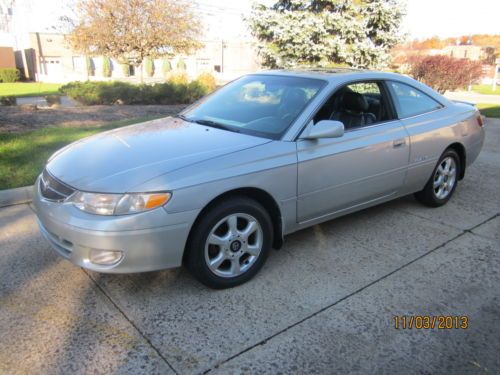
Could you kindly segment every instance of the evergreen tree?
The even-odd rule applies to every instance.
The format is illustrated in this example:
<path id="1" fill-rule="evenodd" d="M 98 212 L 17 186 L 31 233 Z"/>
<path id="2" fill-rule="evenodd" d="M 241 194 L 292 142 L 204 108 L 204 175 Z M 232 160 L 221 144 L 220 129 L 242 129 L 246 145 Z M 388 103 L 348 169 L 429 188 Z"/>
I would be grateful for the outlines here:
<path id="1" fill-rule="evenodd" d="M 102 59 L 102 71 L 103 77 L 111 77 L 112 73 L 111 66 L 111 61 L 109 57 L 105 56 Z"/>
<path id="2" fill-rule="evenodd" d="M 259 51 L 265 65 L 274 68 L 291 67 L 299 65 L 314 65 L 318 66 L 347 65 L 358 68 L 379 68 L 385 66 L 389 60 L 389 50 L 401 40 L 399 29 L 404 12 L 401 0 L 281 0 L 269 7 L 262 5 L 254 5 L 251 16 L 247 20 L 254 36 L 259 40 Z"/>
<path id="3" fill-rule="evenodd" d="M 177 63 L 176 67 L 177 67 L 178 70 L 185 71 L 187 67 L 186 68 L 186 64 L 184 60 L 182 59 L 180 59 Z"/>
<path id="4" fill-rule="evenodd" d="M 145 58 L 144 63 L 145 70 L 146 74 L 148 77 L 152 77 L 154 74 L 154 63 L 152 59 L 150 58 Z"/>
<path id="5" fill-rule="evenodd" d="M 164 57 L 162 64 L 162 69 L 164 77 L 166 78 L 171 71 L 172 69 L 171 63 L 170 63 L 169 59 L 165 58 Z"/>

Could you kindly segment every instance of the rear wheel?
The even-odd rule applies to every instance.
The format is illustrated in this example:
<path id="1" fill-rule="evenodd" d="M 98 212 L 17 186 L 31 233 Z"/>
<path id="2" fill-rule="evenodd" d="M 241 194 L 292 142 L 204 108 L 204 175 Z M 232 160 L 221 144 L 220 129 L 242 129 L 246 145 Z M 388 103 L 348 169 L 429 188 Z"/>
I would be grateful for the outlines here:
<path id="1" fill-rule="evenodd" d="M 452 196 L 456 188 L 461 169 L 460 159 L 457 153 L 452 149 L 447 149 L 443 154 L 434 170 L 432 175 L 423 190 L 415 194 L 415 197 L 422 203 L 431 207 L 438 207 L 444 205 Z"/>
<path id="2" fill-rule="evenodd" d="M 194 228 L 187 247 L 186 264 L 193 275 L 204 284 L 210 287 L 219 289 L 232 287 L 244 283 L 253 277 L 263 265 L 271 248 L 272 240 L 272 223 L 268 213 L 257 201 L 244 197 L 234 197 L 215 206 L 204 215 Z"/>

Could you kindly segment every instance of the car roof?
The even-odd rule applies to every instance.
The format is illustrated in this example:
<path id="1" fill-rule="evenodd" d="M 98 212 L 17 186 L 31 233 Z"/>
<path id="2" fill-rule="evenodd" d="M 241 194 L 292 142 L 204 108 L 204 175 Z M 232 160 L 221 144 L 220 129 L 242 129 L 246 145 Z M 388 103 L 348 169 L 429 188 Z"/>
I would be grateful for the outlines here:
<path id="1" fill-rule="evenodd" d="M 321 79 L 331 81 L 335 81 L 340 78 L 345 79 L 358 79 L 362 78 L 373 79 L 397 79 L 406 78 L 405 76 L 395 73 L 376 71 L 359 69 L 349 68 L 302 68 L 298 69 L 264 70 L 253 74 L 279 75 Z"/>

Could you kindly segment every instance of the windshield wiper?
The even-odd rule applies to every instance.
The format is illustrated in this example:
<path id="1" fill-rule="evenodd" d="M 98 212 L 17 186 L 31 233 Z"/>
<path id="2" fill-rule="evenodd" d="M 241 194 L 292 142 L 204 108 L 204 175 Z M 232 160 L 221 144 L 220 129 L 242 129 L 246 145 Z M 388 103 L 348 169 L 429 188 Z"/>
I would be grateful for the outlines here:
<path id="1" fill-rule="evenodd" d="M 189 121 L 194 122 L 199 124 L 216 128 L 220 129 L 239 133 L 240 131 L 229 126 L 210 120 L 200 119 L 191 119 L 186 121 Z"/>
<path id="2" fill-rule="evenodd" d="M 185 121 L 199 124 L 224 130 L 240 133 L 240 131 L 229 126 L 210 120 L 205 119 L 201 119 L 187 118 L 186 116 L 182 115 L 176 115 L 175 117 L 179 118 Z"/>

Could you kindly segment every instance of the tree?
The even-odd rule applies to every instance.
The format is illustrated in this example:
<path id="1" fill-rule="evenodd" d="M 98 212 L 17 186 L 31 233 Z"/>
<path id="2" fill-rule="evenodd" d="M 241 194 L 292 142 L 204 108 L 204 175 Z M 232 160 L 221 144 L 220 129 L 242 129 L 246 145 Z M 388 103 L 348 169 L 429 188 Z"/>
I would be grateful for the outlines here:
<path id="1" fill-rule="evenodd" d="M 113 57 L 122 63 L 130 63 L 136 67 L 140 66 L 146 57 L 153 58 L 161 56 L 172 56 L 177 53 L 187 53 L 200 46 L 197 40 L 200 28 L 200 24 L 193 14 L 191 5 L 184 0 L 79 0 L 76 9 L 76 20 L 73 28 L 68 37 L 69 44 L 76 50 L 93 55 L 104 55 Z"/>
<path id="2" fill-rule="evenodd" d="M 186 68 L 186 64 L 184 60 L 183 59 L 179 59 L 177 63 L 176 68 L 181 71 L 185 71 L 187 67 Z"/>
<path id="3" fill-rule="evenodd" d="M 111 77 L 112 73 L 111 65 L 111 61 L 109 57 L 105 56 L 103 56 L 102 61 L 102 73 L 104 77 Z"/>
<path id="4" fill-rule="evenodd" d="M 442 55 L 435 55 L 437 56 L 414 57 L 409 60 L 410 68 L 410 74 L 416 79 L 430 86 L 443 95 L 448 90 L 452 91 L 460 88 L 464 88 L 480 79 L 482 75 L 482 66 L 481 62 L 475 61 L 471 61 L 467 59 L 460 59 Z"/>
<path id="5" fill-rule="evenodd" d="M 122 68 L 122 72 L 125 78 L 130 76 L 130 65 L 127 63 L 124 63 L 120 64 Z"/>
<path id="6" fill-rule="evenodd" d="M 324 66 L 340 64 L 360 68 L 378 68 L 386 65 L 390 59 L 389 50 L 399 42 L 402 38 L 398 31 L 404 12 L 399 0 L 280 0 L 270 7 L 255 4 L 247 21 L 253 34 L 259 41 L 259 51 L 265 65 L 269 67 L 291 67 L 299 65 L 320 65 Z"/>
<path id="7" fill-rule="evenodd" d="M 94 76 L 95 72 L 95 66 L 92 58 L 88 56 L 85 56 L 85 61 L 87 76 Z"/>
<path id="8" fill-rule="evenodd" d="M 168 75 L 172 69 L 172 68 L 171 64 L 169 60 L 170 59 L 164 58 L 162 64 L 162 69 L 164 77 L 165 78 L 167 78 Z"/>

